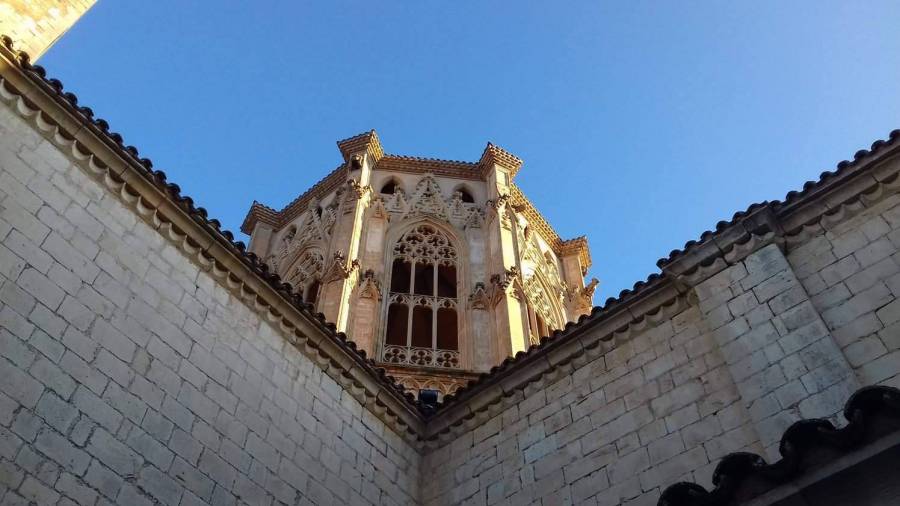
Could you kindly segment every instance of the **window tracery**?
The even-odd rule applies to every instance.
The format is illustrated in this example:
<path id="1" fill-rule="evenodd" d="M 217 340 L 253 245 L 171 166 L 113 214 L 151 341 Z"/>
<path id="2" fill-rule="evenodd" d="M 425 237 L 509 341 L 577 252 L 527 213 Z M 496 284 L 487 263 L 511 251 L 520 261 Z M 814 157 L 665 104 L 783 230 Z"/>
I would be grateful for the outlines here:
<path id="1" fill-rule="evenodd" d="M 392 252 L 391 276 L 388 290 L 387 311 L 382 357 L 385 362 L 401 364 L 438 367 L 459 368 L 457 271 L 458 261 L 457 250 L 446 235 L 433 226 L 422 223 L 404 233 L 394 246 Z"/>

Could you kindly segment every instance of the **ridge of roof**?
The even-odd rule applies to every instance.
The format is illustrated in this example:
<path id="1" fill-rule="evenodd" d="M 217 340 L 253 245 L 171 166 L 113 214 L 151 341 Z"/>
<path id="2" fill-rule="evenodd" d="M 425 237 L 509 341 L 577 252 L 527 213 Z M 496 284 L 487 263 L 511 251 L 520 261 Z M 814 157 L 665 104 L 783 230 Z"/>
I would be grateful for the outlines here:
<path id="1" fill-rule="evenodd" d="M 742 501 L 746 501 L 801 475 L 812 468 L 833 460 L 882 435 L 886 428 L 874 426 L 877 418 L 887 419 L 887 426 L 900 431 L 900 390 L 887 386 L 869 386 L 857 390 L 846 402 L 842 413 L 848 424 L 838 429 L 828 419 L 806 419 L 795 422 L 782 434 L 779 446 L 780 460 L 770 464 L 760 455 L 747 452 L 734 452 L 723 457 L 715 468 L 712 479 L 714 487 L 710 492 L 697 483 L 680 482 L 667 487 L 662 493 L 657 506 L 728 506 L 739 494 Z M 829 450 L 824 456 L 822 448 Z"/>
<path id="2" fill-rule="evenodd" d="M 179 185 L 169 182 L 166 173 L 153 167 L 153 163 L 149 158 L 141 157 L 138 149 L 125 143 L 122 134 L 110 131 L 110 124 L 103 119 L 96 117 L 92 109 L 78 105 L 78 97 L 73 93 L 65 91 L 61 81 L 47 77 L 44 67 L 31 64 L 27 53 L 15 50 L 12 38 L 0 34 L 0 57 L 4 57 L 29 80 L 67 112 L 81 123 L 70 126 L 88 130 L 117 154 L 138 174 L 213 238 L 216 244 L 230 253 L 293 308 L 305 317 L 340 349 L 345 350 L 354 363 L 353 367 L 358 367 L 386 388 L 403 404 L 421 416 L 422 409 L 410 392 L 380 367 L 341 332 L 319 312 L 314 312 L 313 306 L 303 300 L 301 294 L 295 291 L 290 283 L 284 282 L 275 272 L 269 272 L 268 266 L 253 253 L 248 252 L 244 243 L 235 239 L 234 234 L 221 226 L 220 221 L 209 217 L 206 208 L 195 206 L 193 198 L 182 194 Z M 75 138 L 76 133 L 64 130 L 61 125 L 47 122 L 51 127 L 55 127 L 59 136 L 72 144 L 75 150 L 88 149 Z M 18 89 L 7 79 L 0 79 L 0 87 L 11 87 L 13 92 L 30 107 L 41 110 L 34 102 L 37 97 L 18 95 Z M 91 159 L 100 169 L 109 170 L 101 161 Z"/>

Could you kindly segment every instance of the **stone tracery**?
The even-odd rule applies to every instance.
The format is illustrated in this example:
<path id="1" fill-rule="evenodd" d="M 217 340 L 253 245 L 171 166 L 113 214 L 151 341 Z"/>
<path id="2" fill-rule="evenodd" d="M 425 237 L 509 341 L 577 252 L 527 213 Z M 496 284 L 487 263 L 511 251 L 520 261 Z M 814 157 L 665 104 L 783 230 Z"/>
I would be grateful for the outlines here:
<path id="1" fill-rule="evenodd" d="M 393 193 L 380 193 L 374 199 L 374 206 L 383 207 L 389 216 L 402 220 L 419 217 L 428 217 L 451 223 L 459 228 L 474 227 L 480 226 L 483 221 L 484 213 L 475 202 L 468 202 L 462 191 L 455 191 L 450 198 L 445 198 L 437 181 L 433 175 L 426 174 L 418 182 L 411 195 L 407 195 L 405 191 L 398 185 L 392 187 Z"/>
<path id="2" fill-rule="evenodd" d="M 393 247 L 391 277 L 388 291 L 386 323 L 383 343 L 382 358 L 384 362 L 423 366 L 460 368 L 460 361 L 458 337 L 457 250 L 446 235 L 431 224 L 420 223 L 403 234 Z"/>

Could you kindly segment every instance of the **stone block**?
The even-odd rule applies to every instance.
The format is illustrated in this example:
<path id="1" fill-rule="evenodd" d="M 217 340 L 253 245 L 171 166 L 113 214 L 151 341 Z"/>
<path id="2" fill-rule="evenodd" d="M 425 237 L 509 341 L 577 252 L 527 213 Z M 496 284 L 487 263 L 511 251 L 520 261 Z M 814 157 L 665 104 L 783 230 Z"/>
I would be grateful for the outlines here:
<path id="1" fill-rule="evenodd" d="M 0 287 L 0 303 L 6 304 L 14 311 L 20 315 L 27 315 L 35 308 L 36 300 L 32 295 L 14 282 L 10 280 L 5 280 Z"/>
<path id="2" fill-rule="evenodd" d="M 117 496 L 116 500 L 118 504 L 125 504 L 137 506 L 153 506 L 154 502 L 151 498 L 145 495 L 136 487 L 127 482 L 121 488 Z"/>
<path id="3" fill-rule="evenodd" d="M 740 281 L 744 291 L 753 287 L 783 271 L 790 269 L 788 262 L 776 244 L 770 244 L 754 252 L 744 259 L 743 263 L 746 268 L 748 275 Z"/>
<path id="4" fill-rule="evenodd" d="M 93 368 L 70 350 L 67 350 L 59 362 L 59 367 L 68 374 L 76 381 L 88 389 L 95 394 L 100 395 L 103 393 L 109 381 L 106 376 L 98 370 Z"/>
<path id="5" fill-rule="evenodd" d="M 91 437 L 86 448 L 88 452 L 118 474 L 124 477 L 136 476 L 141 468 L 143 463 L 143 458 L 114 437 L 114 436 L 102 428 L 97 428 Z"/>
<path id="6" fill-rule="evenodd" d="M 70 441 L 60 434 L 52 430 L 47 429 L 41 432 L 35 441 L 34 447 L 70 472 L 78 476 L 85 473 L 91 460 L 90 455 L 73 445 Z"/>
<path id="7" fill-rule="evenodd" d="M 885 280 L 897 273 L 900 269 L 897 264 L 890 256 L 870 266 L 846 279 L 845 283 L 851 292 L 855 294 L 859 293 L 873 286 L 877 283 Z"/>
<path id="8" fill-rule="evenodd" d="M 127 363 L 133 360 L 136 349 L 136 345 L 123 334 L 110 324 L 102 319 L 98 319 L 94 323 L 91 333 L 91 338 L 121 360 Z"/>
<path id="9" fill-rule="evenodd" d="M 72 498 L 78 505 L 94 505 L 98 497 L 98 493 L 76 477 L 69 473 L 63 472 L 54 486 L 56 490 L 67 496 Z"/>
<path id="10" fill-rule="evenodd" d="M 169 506 L 178 506 L 184 489 L 175 481 L 154 467 L 150 466 L 145 466 L 140 472 L 137 482 L 138 485 L 156 499 L 162 503 Z"/>
<path id="11" fill-rule="evenodd" d="M 198 468 L 215 481 L 225 487 L 230 488 L 236 478 L 239 474 L 225 461 L 208 449 L 206 449 L 200 459 Z M 277 470 L 277 461 L 275 467 Z"/>
<path id="12" fill-rule="evenodd" d="M 120 490 L 125 483 L 123 479 L 102 465 L 99 460 L 91 460 L 90 465 L 84 477 L 84 481 L 91 485 L 107 498 L 115 500 Z"/>
<path id="13" fill-rule="evenodd" d="M 55 491 L 31 476 L 28 476 L 19 487 L 18 492 L 29 504 L 54 504 L 60 499 L 60 495 Z"/>
<path id="14" fill-rule="evenodd" d="M 751 289 L 760 303 L 765 303 L 776 296 L 785 292 L 794 287 L 800 285 L 792 270 L 785 270 L 776 273 L 771 277 L 752 287 L 747 286 L 747 289 Z"/>
<path id="15" fill-rule="evenodd" d="M 83 413 L 111 432 L 115 433 L 118 429 L 123 419 L 122 415 L 112 408 L 96 395 L 82 385 L 75 392 L 72 398 L 72 402 Z"/>
<path id="16" fill-rule="evenodd" d="M 846 256 L 840 260 L 826 267 L 819 272 L 825 283 L 830 287 L 846 279 L 862 269 L 855 257 L 851 256 Z"/>
<path id="17" fill-rule="evenodd" d="M 33 268 L 27 268 L 22 272 L 17 281 L 18 286 L 33 296 L 44 305 L 53 310 L 59 307 L 65 296 L 65 292 L 43 274 Z"/>
<path id="18" fill-rule="evenodd" d="M 900 371 L 900 350 L 896 350 L 867 363 L 859 369 L 861 381 L 866 384 L 874 384 L 881 383 L 897 375 Z"/>
<path id="19" fill-rule="evenodd" d="M 58 363 L 65 352 L 65 347 L 56 340 L 53 339 L 44 332 L 40 330 L 35 330 L 28 342 L 32 346 L 39 351 L 53 363 Z"/>
<path id="20" fill-rule="evenodd" d="M 886 353 L 887 350 L 881 340 L 876 336 L 869 336 L 849 345 L 844 349 L 844 353 L 849 363 L 854 367 L 859 367 L 868 362 Z"/>
<path id="21" fill-rule="evenodd" d="M 35 413 L 40 416 L 52 427 L 61 433 L 65 434 L 78 417 L 78 410 L 71 405 L 47 390 L 42 396 L 35 409 Z"/>
<path id="22" fill-rule="evenodd" d="M 896 252 L 896 249 L 885 236 L 855 251 L 854 255 L 857 259 L 863 268 L 873 265 L 879 261 L 884 259 Z"/>
<path id="23" fill-rule="evenodd" d="M 133 428 L 128 436 L 125 443 L 149 462 L 160 469 L 169 469 L 174 457 L 173 453 L 161 443 L 157 441 L 149 434 L 137 428 Z"/>
<path id="24" fill-rule="evenodd" d="M 648 451 L 651 465 L 656 465 L 672 457 L 681 453 L 685 450 L 684 444 L 680 433 L 676 432 L 653 442 L 648 445 Z"/>

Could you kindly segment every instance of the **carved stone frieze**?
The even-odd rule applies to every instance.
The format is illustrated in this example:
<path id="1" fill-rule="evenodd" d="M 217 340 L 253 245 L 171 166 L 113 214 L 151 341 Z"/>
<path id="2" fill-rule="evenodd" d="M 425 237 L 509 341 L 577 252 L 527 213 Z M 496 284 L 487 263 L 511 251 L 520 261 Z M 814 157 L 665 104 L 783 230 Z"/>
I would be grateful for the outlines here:
<path id="1" fill-rule="evenodd" d="M 476 227 L 480 226 L 484 219 L 483 214 L 476 204 L 462 201 L 461 192 L 456 192 L 449 198 L 445 198 L 437 181 L 432 174 L 425 174 L 419 181 L 411 195 L 407 195 L 401 188 L 397 188 L 392 195 L 380 195 L 373 200 L 373 205 L 382 206 L 388 219 L 396 218 L 400 220 L 418 217 L 427 217 L 450 223 L 459 228 Z M 383 212 L 378 208 L 375 213 Z"/>

